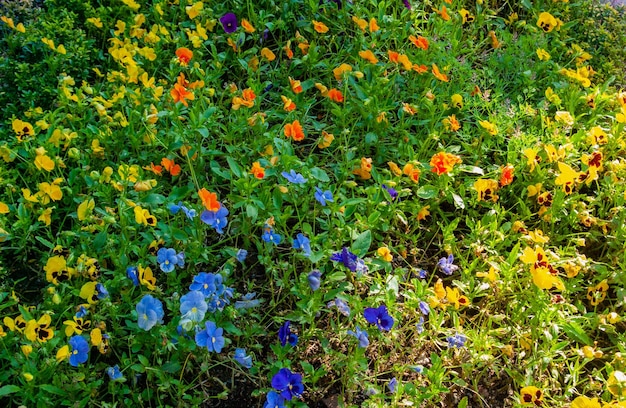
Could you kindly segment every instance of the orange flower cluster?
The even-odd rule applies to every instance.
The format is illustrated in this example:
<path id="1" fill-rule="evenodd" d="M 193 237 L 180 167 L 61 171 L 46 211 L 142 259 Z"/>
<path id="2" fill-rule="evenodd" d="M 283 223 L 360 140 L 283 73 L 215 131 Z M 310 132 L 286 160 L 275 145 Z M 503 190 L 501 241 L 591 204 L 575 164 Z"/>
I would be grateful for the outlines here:
<path id="1" fill-rule="evenodd" d="M 238 110 L 242 106 L 249 108 L 253 107 L 256 96 L 254 92 L 250 87 L 242 91 L 242 97 L 234 96 L 232 102 L 232 110 Z"/>
<path id="2" fill-rule="evenodd" d="M 449 153 L 443 152 L 439 152 L 434 155 L 430 160 L 430 164 L 432 167 L 431 171 L 439 175 L 446 174 L 452 171 L 454 165 L 462 163 L 462 160 L 457 156 Z"/>
<path id="3" fill-rule="evenodd" d="M 175 103 L 179 102 L 183 103 L 184 106 L 188 106 L 187 100 L 194 100 L 195 98 L 193 93 L 186 88 L 193 89 L 198 88 L 204 86 L 204 81 L 194 81 L 193 83 L 189 83 L 185 78 L 184 73 L 180 73 L 177 79 L 177 83 L 173 86 L 175 87 L 170 91 L 170 94 L 174 100 Z"/>

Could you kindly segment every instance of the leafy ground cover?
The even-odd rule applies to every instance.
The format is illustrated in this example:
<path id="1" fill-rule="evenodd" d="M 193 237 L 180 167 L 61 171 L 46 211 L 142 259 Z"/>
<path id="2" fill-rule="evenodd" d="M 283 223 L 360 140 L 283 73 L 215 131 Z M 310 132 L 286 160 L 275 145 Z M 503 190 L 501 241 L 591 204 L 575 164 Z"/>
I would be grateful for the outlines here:
<path id="1" fill-rule="evenodd" d="M 535 406 L 626 407 L 625 302 L 626 98 L 623 64 L 625 12 L 585 2 L 333 1 L 238 2 L 50 0 L 43 2 L 2 2 L 2 31 L 0 175 L 0 400 L 7 406 L 385 407 L 389 406 L 504 407 Z"/>

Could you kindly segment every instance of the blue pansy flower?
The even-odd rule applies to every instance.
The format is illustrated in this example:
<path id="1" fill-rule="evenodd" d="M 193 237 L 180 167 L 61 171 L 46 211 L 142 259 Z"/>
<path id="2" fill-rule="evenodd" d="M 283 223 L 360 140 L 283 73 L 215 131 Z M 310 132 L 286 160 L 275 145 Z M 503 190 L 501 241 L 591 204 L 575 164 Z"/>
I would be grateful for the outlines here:
<path id="1" fill-rule="evenodd" d="M 238 26 L 237 18 L 235 14 L 231 12 L 224 14 L 219 20 L 225 32 L 230 34 L 231 33 L 235 32 L 237 30 Z"/>
<path id="2" fill-rule="evenodd" d="M 227 226 L 228 222 L 227 217 L 229 213 L 228 209 L 223 205 L 215 212 L 206 210 L 201 214 L 200 219 L 205 223 L 214 228 L 218 234 L 223 234 L 223 228 Z"/>
<path id="3" fill-rule="evenodd" d="M 282 241 L 282 236 L 274 232 L 274 229 L 270 227 L 266 227 L 262 236 L 263 241 L 273 243 L 277 245 Z"/>
<path id="4" fill-rule="evenodd" d="M 234 305 L 235 309 L 247 309 L 257 307 L 261 304 L 259 299 L 255 299 L 256 293 L 252 292 L 254 293 L 248 293 L 242 296 L 242 300 L 236 301 Z"/>
<path id="5" fill-rule="evenodd" d="M 164 312 L 162 303 L 157 299 L 150 295 L 145 295 L 136 306 L 136 310 L 138 317 L 138 326 L 147 331 L 154 327 L 158 323 L 163 323 Z"/>
<path id="6" fill-rule="evenodd" d="M 394 200 L 398 197 L 398 193 L 393 187 L 389 187 L 384 184 L 382 186 L 389 194 L 392 199 L 393 200 Z"/>
<path id="7" fill-rule="evenodd" d="M 196 334 L 195 339 L 197 345 L 201 347 L 206 347 L 210 353 L 211 352 L 220 353 L 225 344 L 225 339 L 223 336 L 223 329 L 217 327 L 215 323 L 211 321 L 206 321 L 206 329 L 201 331 Z"/>
<path id="8" fill-rule="evenodd" d="M 356 326 L 356 331 L 349 330 L 346 332 L 350 335 L 354 336 L 359 342 L 359 347 L 364 348 L 368 347 L 369 343 L 369 340 L 368 335 L 366 331 L 361 329 L 359 326 Z"/>
<path id="9" fill-rule="evenodd" d="M 69 343 L 71 350 L 69 361 L 71 366 L 75 367 L 86 362 L 88 358 L 88 354 L 90 347 L 87 341 L 81 335 L 75 335 L 70 338 Z"/>
<path id="10" fill-rule="evenodd" d="M 391 379 L 388 384 L 389 391 L 392 393 L 396 393 L 395 392 L 397 385 L 398 382 L 396 378 L 395 377 Z"/>
<path id="11" fill-rule="evenodd" d="M 423 315 L 429 315 L 430 311 L 430 308 L 428 303 L 424 301 L 420 301 L 419 303 L 419 307 L 420 311 Z"/>
<path id="12" fill-rule="evenodd" d="M 175 268 L 175 266 L 184 267 L 184 253 L 178 253 L 172 248 L 160 248 L 157 253 L 157 261 L 161 270 L 166 273 L 172 272 Z"/>
<path id="13" fill-rule="evenodd" d="M 298 397 L 304 392 L 304 387 L 302 383 L 302 375 L 297 373 L 292 373 L 288 368 L 282 368 L 272 377 L 271 383 L 273 388 L 280 392 L 281 396 L 287 400 L 290 400 L 294 397 Z"/>
<path id="14" fill-rule="evenodd" d="M 139 275 L 137 267 L 133 266 L 131 266 L 126 269 L 127 277 L 132 281 L 135 286 L 139 286 L 140 282 L 139 281 Z"/>
<path id="15" fill-rule="evenodd" d="M 423 333 L 424 329 L 424 327 L 423 326 L 425 321 L 423 316 L 420 316 L 420 317 L 417 324 L 416 325 L 416 329 L 418 333 L 419 334 Z"/>
<path id="16" fill-rule="evenodd" d="M 100 300 L 102 300 L 108 297 L 109 296 L 109 292 L 106 289 L 103 284 L 99 283 L 97 283 L 95 289 L 96 289 L 97 297 Z"/>
<path id="17" fill-rule="evenodd" d="M 334 202 L 332 194 L 330 190 L 322 191 L 319 187 L 315 187 L 316 191 L 314 194 L 315 199 L 323 206 L 326 206 L 327 201 L 328 202 Z"/>
<path id="18" fill-rule="evenodd" d="M 446 339 L 448 343 L 448 348 L 462 348 L 467 340 L 466 336 L 462 334 L 457 333 L 454 335 L 446 338 Z"/>
<path id="19" fill-rule="evenodd" d="M 183 320 L 188 320 L 192 322 L 199 322 L 203 320 L 208 309 L 208 305 L 202 292 L 195 290 L 193 290 L 180 298 L 181 305 L 180 306 L 180 311 Z"/>
<path id="20" fill-rule="evenodd" d="M 84 306 L 80 305 L 75 315 L 76 318 L 82 318 L 88 315 L 89 313 L 87 309 Z"/>
<path id="21" fill-rule="evenodd" d="M 453 264 L 454 260 L 454 256 L 451 254 L 446 258 L 441 258 L 438 263 L 437 265 L 442 272 L 447 275 L 452 275 L 455 271 L 459 269 L 459 267 Z"/>
<path id="22" fill-rule="evenodd" d="M 366 308 L 364 311 L 364 317 L 368 323 L 376 325 L 380 331 L 387 331 L 391 329 L 394 324 L 394 320 L 388 313 L 387 309 L 385 305 L 382 305 L 377 308 Z"/>
<path id="23" fill-rule="evenodd" d="M 109 377 L 111 381 L 123 381 L 124 379 L 123 374 L 122 374 L 118 365 L 116 365 L 112 367 L 107 367 L 106 372 Z"/>
<path id="24" fill-rule="evenodd" d="M 315 291 L 319 289 L 321 284 L 321 272 L 318 270 L 312 270 L 307 277 L 308 282 L 310 287 L 312 291 Z"/>
<path id="25" fill-rule="evenodd" d="M 354 254 L 347 249 L 349 248 L 343 247 L 341 252 L 335 253 L 331 256 L 330 260 L 343 263 L 350 271 L 356 271 L 357 267 L 357 261 L 358 257 Z"/>
<path id="26" fill-rule="evenodd" d="M 244 367 L 248 369 L 252 367 L 252 357 L 247 355 L 245 349 L 241 348 L 236 348 L 234 358 L 236 361 Z"/>
<path id="27" fill-rule="evenodd" d="M 347 303 L 344 300 L 337 298 L 336 299 L 329 302 L 328 302 L 327 306 L 328 308 L 337 307 L 340 313 L 341 313 L 347 317 L 349 317 L 351 312 L 351 310 Z"/>
<path id="28" fill-rule="evenodd" d="M 263 407 L 264 408 L 284 408 L 285 406 L 284 404 L 285 400 L 280 394 L 273 390 L 269 392 L 268 393 L 266 397 L 266 401 Z"/>
<path id="29" fill-rule="evenodd" d="M 296 346 L 298 341 L 298 336 L 294 333 L 291 332 L 290 327 L 290 321 L 286 321 L 280 328 L 278 334 L 279 339 L 282 346 L 285 346 L 288 342 L 292 346 Z"/>
<path id="30" fill-rule="evenodd" d="M 304 253 L 305 256 L 309 257 L 311 254 L 310 240 L 306 236 L 301 233 L 299 233 L 293 243 L 293 248 L 296 249 L 302 249 Z"/>
<path id="31" fill-rule="evenodd" d="M 244 249 L 239 249 L 236 254 L 236 259 L 241 263 L 243 263 L 247 257 L 248 253 L 248 251 Z"/>
<path id="32" fill-rule="evenodd" d="M 282 172 L 281 175 L 285 178 L 291 183 L 296 184 L 303 184 L 307 182 L 307 178 L 306 180 L 300 173 L 296 173 L 295 170 L 290 170 L 289 174 L 286 172 Z"/>
<path id="33" fill-rule="evenodd" d="M 194 276 L 193 282 L 190 286 L 190 290 L 195 291 L 201 291 L 205 298 L 210 296 L 216 292 L 218 285 L 222 284 L 222 279 L 221 275 L 212 273 L 200 272 L 198 275 Z"/>
<path id="34" fill-rule="evenodd" d="M 193 219 L 197 214 L 196 210 L 194 209 L 190 209 L 185 206 L 179 200 L 178 204 L 171 204 L 169 207 L 170 212 L 175 215 L 176 214 L 180 211 L 182 210 L 185 215 L 186 215 L 188 219 L 193 220 Z"/>

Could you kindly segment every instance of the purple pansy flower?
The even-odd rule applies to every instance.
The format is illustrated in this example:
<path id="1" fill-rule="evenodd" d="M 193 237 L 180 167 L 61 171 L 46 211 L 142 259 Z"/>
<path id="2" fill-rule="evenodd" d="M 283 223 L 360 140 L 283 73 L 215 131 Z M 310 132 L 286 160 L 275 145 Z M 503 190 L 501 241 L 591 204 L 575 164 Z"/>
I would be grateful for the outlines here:
<path id="1" fill-rule="evenodd" d="M 237 18 L 235 14 L 229 12 L 224 15 L 220 18 L 220 22 L 222 25 L 225 32 L 230 34 L 231 33 L 235 32 L 237 30 L 238 26 Z"/>

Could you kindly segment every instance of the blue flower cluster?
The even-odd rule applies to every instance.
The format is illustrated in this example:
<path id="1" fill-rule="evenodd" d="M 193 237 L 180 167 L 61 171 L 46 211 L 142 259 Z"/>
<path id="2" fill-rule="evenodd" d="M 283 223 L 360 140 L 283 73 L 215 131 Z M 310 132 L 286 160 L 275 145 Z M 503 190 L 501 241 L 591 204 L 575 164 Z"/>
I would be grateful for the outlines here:
<path id="1" fill-rule="evenodd" d="M 201 292 L 207 304 L 208 309 L 207 310 L 212 313 L 217 310 L 222 311 L 226 305 L 230 304 L 230 301 L 233 297 L 233 289 L 225 286 L 223 283 L 223 277 L 218 273 L 216 274 L 202 272 L 195 276 L 189 290 Z"/>
<path id="2" fill-rule="evenodd" d="M 304 386 L 302 383 L 302 375 L 298 373 L 293 373 L 287 368 L 282 368 L 274 375 L 271 381 L 272 386 L 275 390 L 270 391 L 267 395 L 266 403 L 264 404 L 264 408 L 280 408 L 284 407 L 285 401 L 289 401 L 296 397 L 300 397 L 304 390 Z"/>

